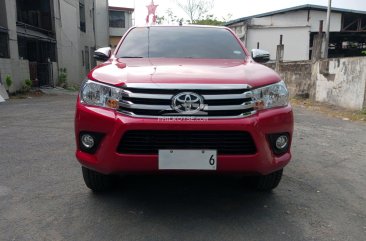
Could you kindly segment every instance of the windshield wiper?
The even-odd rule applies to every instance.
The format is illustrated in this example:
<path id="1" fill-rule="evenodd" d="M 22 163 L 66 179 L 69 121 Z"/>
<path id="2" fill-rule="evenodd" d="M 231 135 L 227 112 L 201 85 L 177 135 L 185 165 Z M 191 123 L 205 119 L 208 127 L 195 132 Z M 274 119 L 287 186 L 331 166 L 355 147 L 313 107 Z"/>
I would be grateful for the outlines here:
<path id="1" fill-rule="evenodd" d="M 137 56 L 123 56 L 121 57 L 118 58 L 143 58 L 145 57 Z"/>

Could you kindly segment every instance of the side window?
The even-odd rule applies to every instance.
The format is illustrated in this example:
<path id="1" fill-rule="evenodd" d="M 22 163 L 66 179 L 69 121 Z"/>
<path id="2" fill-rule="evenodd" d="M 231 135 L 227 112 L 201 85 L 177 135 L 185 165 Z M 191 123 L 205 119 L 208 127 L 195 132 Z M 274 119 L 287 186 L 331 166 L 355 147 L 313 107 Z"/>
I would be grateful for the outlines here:
<path id="1" fill-rule="evenodd" d="M 122 43 L 122 44 L 119 49 L 117 55 L 119 57 L 148 57 L 148 28 L 136 28 L 132 30 L 131 30 L 126 37 Z"/>
<path id="2" fill-rule="evenodd" d="M 79 0 L 79 6 L 80 22 L 80 31 L 85 32 L 86 32 L 86 28 L 85 13 L 85 3 L 84 1 L 86 0 Z"/>

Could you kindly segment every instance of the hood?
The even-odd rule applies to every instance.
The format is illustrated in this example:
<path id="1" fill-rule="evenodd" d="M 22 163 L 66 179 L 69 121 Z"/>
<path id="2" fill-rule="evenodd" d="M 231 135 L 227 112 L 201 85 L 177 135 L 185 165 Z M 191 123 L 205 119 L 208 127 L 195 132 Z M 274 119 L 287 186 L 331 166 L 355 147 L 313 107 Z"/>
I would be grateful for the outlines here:
<path id="1" fill-rule="evenodd" d="M 247 84 L 253 87 L 258 87 L 278 82 L 280 79 L 279 75 L 271 69 L 255 62 L 251 61 L 235 60 L 201 59 L 120 59 L 116 60 L 112 60 L 99 66 L 92 70 L 88 77 L 95 80 L 109 84 L 119 86 L 130 83 L 151 83 L 208 84 Z"/>

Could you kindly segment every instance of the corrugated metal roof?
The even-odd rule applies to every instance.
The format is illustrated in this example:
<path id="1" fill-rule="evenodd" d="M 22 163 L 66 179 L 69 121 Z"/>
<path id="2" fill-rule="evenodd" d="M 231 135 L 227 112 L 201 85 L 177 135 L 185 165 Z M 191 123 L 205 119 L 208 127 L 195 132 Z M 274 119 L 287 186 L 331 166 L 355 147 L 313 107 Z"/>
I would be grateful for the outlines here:
<path id="1" fill-rule="evenodd" d="M 241 22 L 248 20 L 248 19 L 265 17 L 284 13 L 293 11 L 306 10 L 312 10 L 327 11 L 328 7 L 324 6 L 307 4 L 306 5 L 302 5 L 283 9 L 269 12 L 250 16 L 245 17 L 233 20 L 226 23 L 225 22 L 225 26 L 227 26 Z M 361 11 L 348 9 L 336 8 L 332 8 L 332 12 L 344 13 L 348 13 L 361 14 L 366 15 L 366 11 Z"/>

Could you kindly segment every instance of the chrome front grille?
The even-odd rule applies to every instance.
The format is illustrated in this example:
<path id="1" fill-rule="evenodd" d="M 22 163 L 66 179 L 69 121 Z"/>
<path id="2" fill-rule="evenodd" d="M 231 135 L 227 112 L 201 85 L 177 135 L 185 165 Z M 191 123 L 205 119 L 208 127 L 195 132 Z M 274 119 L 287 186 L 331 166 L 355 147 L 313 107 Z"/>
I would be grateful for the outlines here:
<path id="1" fill-rule="evenodd" d="M 255 113 L 255 105 L 250 85 L 240 84 L 229 84 L 225 85 L 213 84 L 208 85 L 206 84 L 144 84 L 129 84 L 123 87 L 122 96 L 120 103 L 119 112 L 132 116 L 141 117 L 159 117 L 184 116 L 197 117 L 220 118 L 236 118 L 248 116 Z M 182 113 L 174 109 L 172 101 L 175 96 L 182 93 L 193 93 L 202 97 L 203 104 L 198 113 Z"/>

